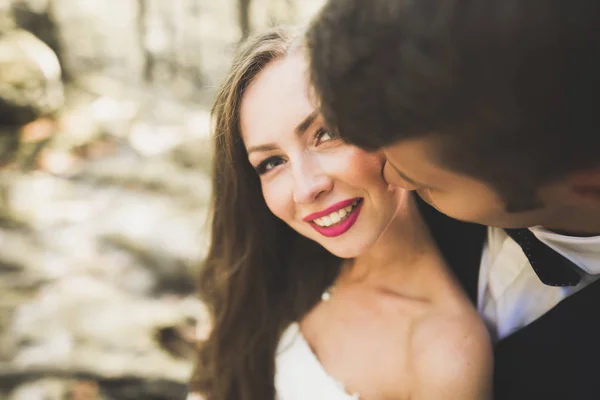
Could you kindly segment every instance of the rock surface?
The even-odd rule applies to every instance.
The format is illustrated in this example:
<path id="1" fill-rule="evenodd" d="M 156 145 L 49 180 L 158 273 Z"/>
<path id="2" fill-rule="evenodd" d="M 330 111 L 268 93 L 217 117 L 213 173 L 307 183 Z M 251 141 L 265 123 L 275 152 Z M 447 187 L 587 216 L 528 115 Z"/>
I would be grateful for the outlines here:
<path id="1" fill-rule="evenodd" d="M 63 86 L 61 79 L 61 68 L 56 54 L 43 42 L 31 33 L 21 29 L 16 29 L 0 36 L 0 119 L 6 125 L 15 126 L 33 121 L 39 116 L 48 115 L 58 110 L 62 107 L 64 99 Z"/>

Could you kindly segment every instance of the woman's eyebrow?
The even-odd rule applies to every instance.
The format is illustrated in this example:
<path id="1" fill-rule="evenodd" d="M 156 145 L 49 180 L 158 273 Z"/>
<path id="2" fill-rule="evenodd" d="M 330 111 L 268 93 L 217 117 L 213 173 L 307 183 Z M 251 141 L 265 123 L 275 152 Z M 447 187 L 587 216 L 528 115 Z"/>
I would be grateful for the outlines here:
<path id="1" fill-rule="evenodd" d="M 300 136 L 305 133 L 308 128 L 310 127 L 317 117 L 318 115 L 318 111 L 314 111 L 306 117 L 295 129 L 295 133 L 299 136 Z"/>
<path id="2" fill-rule="evenodd" d="M 262 152 L 271 151 L 277 149 L 276 145 L 272 143 L 268 143 L 268 144 L 259 145 L 250 147 L 246 150 L 248 155 L 252 153 L 253 152 Z"/>
<path id="3" fill-rule="evenodd" d="M 299 136 L 303 135 L 314 122 L 318 116 L 318 111 L 314 111 L 311 113 L 298 124 L 294 131 Z M 272 143 L 248 147 L 247 154 L 254 152 L 265 151 L 271 151 L 277 149 L 276 145 Z"/>

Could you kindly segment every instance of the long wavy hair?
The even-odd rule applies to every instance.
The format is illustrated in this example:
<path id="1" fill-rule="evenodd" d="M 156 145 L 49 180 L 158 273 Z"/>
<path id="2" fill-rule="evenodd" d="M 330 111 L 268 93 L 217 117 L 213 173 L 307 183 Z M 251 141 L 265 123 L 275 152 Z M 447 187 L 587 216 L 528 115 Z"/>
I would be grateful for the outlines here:
<path id="1" fill-rule="evenodd" d="M 198 361 L 191 383 L 191 390 L 202 395 L 208 400 L 269 400 L 275 398 L 274 380 L 276 347 L 283 330 L 292 322 L 301 319 L 318 301 L 322 292 L 333 282 L 339 270 L 340 260 L 316 243 L 303 237 L 273 215 L 267 207 L 262 195 L 259 177 L 249 162 L 242 138 L 240 124 L 240 106 L 245 90 L 262 70 L 273 60 L 284 58 L 299 50 L 299 34 L 294 30 L 277 28 L 249 38 L 237 51 L 230 71 L 219 91 L 212 112 L 214 143 L 212 178 L 213 185 L 210 242 L 209 252 L 199 276 L 199 293 L 210 312 L 212 329 L 207 339 L 200 343 Z"/>

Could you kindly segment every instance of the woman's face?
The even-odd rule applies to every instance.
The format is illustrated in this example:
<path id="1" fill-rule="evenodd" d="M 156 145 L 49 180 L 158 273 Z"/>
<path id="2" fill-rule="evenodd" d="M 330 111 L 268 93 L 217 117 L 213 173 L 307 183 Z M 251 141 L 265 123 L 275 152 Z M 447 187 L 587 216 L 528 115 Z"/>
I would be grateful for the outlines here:
<path id="1" fill-rule="evenodd" d="M 259 175 L 266 204 L 273 213 L 302 235 L 317 242 L 337 256 L 347 258 L 358 256 L 371 246 L 385 230 L 394 216 L 397 206 L 397 195 L 389 190 L 381 175 L 384 160 L 382 154 L 368 153 L 354 146 L 348 145 L 327 131 L 319 115 L 309 100 L 306 73 L 306 64 L 302 55 L 298 54 L 284 59 L 274 60 L 263 69 L 246 90 L 241 105 L 241 129 L 249 160 Z"/>

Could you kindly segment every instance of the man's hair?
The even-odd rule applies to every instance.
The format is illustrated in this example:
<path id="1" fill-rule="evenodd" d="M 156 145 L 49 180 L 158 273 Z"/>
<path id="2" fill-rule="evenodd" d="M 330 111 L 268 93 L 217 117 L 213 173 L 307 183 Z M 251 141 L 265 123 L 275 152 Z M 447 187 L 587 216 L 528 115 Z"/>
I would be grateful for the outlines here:
<path id="1" fill-rule="evenodd" d="M 310 76 L 326 122 L 347 141 L 367 149 L 381 148 L 406 139 L 414 139 L 432 135 L 438 136 L 440 162 L 447 167 L 487 181 L 506 197 L 535 192 L 535 187 L 572 171 L 600 165 L 600 109 L 597 97 L 600 92 L 600 0 L 330 0 L 313 22 L 307 33 L 307 44 L 311 63 Z"/>

